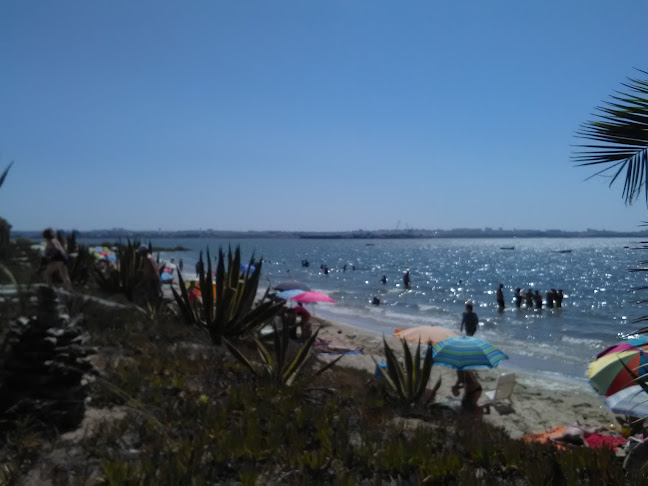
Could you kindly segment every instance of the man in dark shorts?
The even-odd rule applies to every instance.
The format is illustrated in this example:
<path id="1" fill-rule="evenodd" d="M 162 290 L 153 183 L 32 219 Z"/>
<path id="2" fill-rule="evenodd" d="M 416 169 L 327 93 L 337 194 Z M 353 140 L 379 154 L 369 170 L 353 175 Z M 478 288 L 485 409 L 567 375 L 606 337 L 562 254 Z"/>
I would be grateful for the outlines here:
<path id="1" fill-rule="evenodd" d="M 473 305 L 471 301 L 467 301 L 465 306 L 466 310 L 463 314 L 462 319 L 460 331 L 463 331 L 465 325 L 466 331 L 466 335 L 473 336 L 477 329 L 478 323 L 478 317 L 473 311 Z"/>

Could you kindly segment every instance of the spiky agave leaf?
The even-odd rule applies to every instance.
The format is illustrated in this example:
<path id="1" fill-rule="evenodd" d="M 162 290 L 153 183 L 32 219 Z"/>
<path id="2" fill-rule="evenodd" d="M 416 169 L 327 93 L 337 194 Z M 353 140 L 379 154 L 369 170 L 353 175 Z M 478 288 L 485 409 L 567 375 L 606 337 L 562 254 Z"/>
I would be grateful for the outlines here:
<path id="1" fill-rule="evenodd" d="M 292 383 L 306 361 L 310 357 L 313 345 L 321 328 L 318 328 L 304 343 L 300 348 L 291 363 L 287 366 L 283 372 L 283 381 Z"/>
<path id="2" fill-rule="evenodd" d="M 428 383 L 432 368 L 433 364 L 433 350 L 432 345 L 429 341 L 425 354 L 425 357 L 423 363 L 419 376 L 420 376 L 417 390 L 413 398 L 414 401 L 417 401 L 424 393 L 426 389 Z M 438 389 L 441 381 L 440 377 L 436 387 L 433 391 L 434 395 Z M 420 341 L 417 350 L 417 355 L 420 354 Z"/>
<path id="3" fill-rule="evenodd" d="M 186 323 L 191 324 L 198 325 L 202 327 L 204 326 L 191 303 L 185 284 L 184 280 L 180 272 L 178 272 L 178 276 L 180 289 L 180 295 L 176 290 L 174 286 L 170 286 L 175 300 L 184 318 Z"/>
<path id="4" fill-rule="evenodd" d="M 12 160 L 0 176 L 0 187 L 2 186 L 8 174 L 8 173 L 14 162 Z"/>
<path id="5" fill-rule="evenodd" d="M 265 369 L 269 376 L 274 380 L 274 367 L 271 353 L 263 343 L 254 335 L 254 341 L 256 345 L 258 353 L 262 360 Z"/>
<path id="6" fill-rule="evenodd" d="M 259 374 L 252 363 L 234 346 L 225 338 L 223 338 L 223 342 L 227 348 L 237 360 L 247 367 L 251 372 L 257 376 L 259 376 Z"/>
<path id="7" fill-rule="evenodd" d="M 405 340 L 401 340 L 404 351 L 404 365 L 400 364 L 383 337 L 387 364 L 387 371 L 383 370 L 382 367 L 377 367 L 381 374 L 386 380 L 389 387 L 399 398 L 405 404 L 412 404 L 419 400 L 424 393 L 430 376 L 433 363 L 431 343 L 429 343 L 422 365 L 421 360 L 420 341 L 418 344 L 414 359 L 412 359 L 411 352 Z M 372 355 L 372 360 L 376 361 Z"/>
<path id="8" fill-rule="evenodd" d="M 387 371 L 395 385 L 395 390 L 402 400 L 406 400 L 405 390 L 406 388 L 406 382 L 402 368 L 395 355 L 387 343 L 385 337 L 383 336 L 384 347 L 387 364 Z"/>
<path id="9" fill-rule="evenodd" d="M 414 369 L 412 357 L 411 352 L 407 343 L 403 338 L 401 342 L 404 352 L 404 375 L 405 379 L 406 387 L 404 391 L 405 396 L 409 399 L 413 396 L 415 383 L 416 373 Z"/>

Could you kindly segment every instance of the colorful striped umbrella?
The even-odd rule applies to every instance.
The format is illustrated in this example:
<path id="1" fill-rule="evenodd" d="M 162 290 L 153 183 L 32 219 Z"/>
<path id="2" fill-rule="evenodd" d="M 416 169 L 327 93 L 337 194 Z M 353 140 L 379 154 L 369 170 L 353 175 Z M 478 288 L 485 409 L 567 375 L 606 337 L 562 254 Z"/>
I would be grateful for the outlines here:
<path id="1" fill-rule="evenodd" d="M 599 393 L 606 396 L 610 396 L 623 389 L 634 384 L 634 377 L 626 368 L 633 370 L 636 375 L 641 376 L 645 374 L 648 370 L 648 355 L 640 351 L 637 350 L 633 351 L 623 351 L 606 355 L 590 363 L 587 373 L 591 386 Z"/>
<path id="2" fill-rule="evenodd" d="M 622 390 L 606 398 L 605 402 L 608 407 L 613 412 L 627 415 L 635 417 L 644 417 L 648 415 L 648 394 L 638 385 L 633 385 Z"/>
<path id="3" fill-rule="evenodd" d="M 596 356 L 597 359 L 609 354 L 623 351 L 640 349 L 644 352 L 648 352 L 648 337 L 644 337 L 626 341 L 624 342 L 607 348 Z"/>
<path id="4" fill-rule="evenodd" d="M 480 338 L 465 336 L 456 336 L 450 337 L 433 345 L 433 353 L 434 363 L 460 370 L 467 370 L 485 368 L 494 368 L 503 360 L 509 357 L 491 344 Z"/>

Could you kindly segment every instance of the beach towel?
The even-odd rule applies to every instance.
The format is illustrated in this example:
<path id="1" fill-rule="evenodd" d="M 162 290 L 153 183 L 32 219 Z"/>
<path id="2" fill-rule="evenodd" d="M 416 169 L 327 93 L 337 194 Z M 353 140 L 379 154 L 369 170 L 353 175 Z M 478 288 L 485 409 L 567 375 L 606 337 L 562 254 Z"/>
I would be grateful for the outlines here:
<path id="1" fill-rule="evenodd" d="M 594 433 L 584 438 L 590 448 L 606 448 L 615 450 L 626 443 L 627 439 L 621 436 L 611 435 L 605 435 L 598 433 Z"/>
<path id="2" fill-rule="evenodd" d="M 333 346 L 325 340 L 320 338 L 316 338 L 313 344 L 313 348 L 323 353 L 332 354 L 364 354 L 363 348 L 358 348 L 354 349 L 348 348 L 343 347 Z"/>

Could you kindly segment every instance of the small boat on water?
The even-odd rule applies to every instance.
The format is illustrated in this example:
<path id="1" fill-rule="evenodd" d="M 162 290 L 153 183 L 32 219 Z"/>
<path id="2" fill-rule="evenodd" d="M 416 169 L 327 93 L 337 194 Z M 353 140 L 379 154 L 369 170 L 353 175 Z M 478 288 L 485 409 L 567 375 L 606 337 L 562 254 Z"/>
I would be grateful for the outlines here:
<path id="1" fill-rule="evenodd" d="M 574 250 L 569 249 L 567 250 L 555 250 L 552 252 L 559 253 L 570 253 Z"/>
<path id="2" fill-rule="evenodd" d="M 501 250 L 513 250 L 516 248 L 513 246 L 510 246 L 506 247 L 500 247 Z"/>

